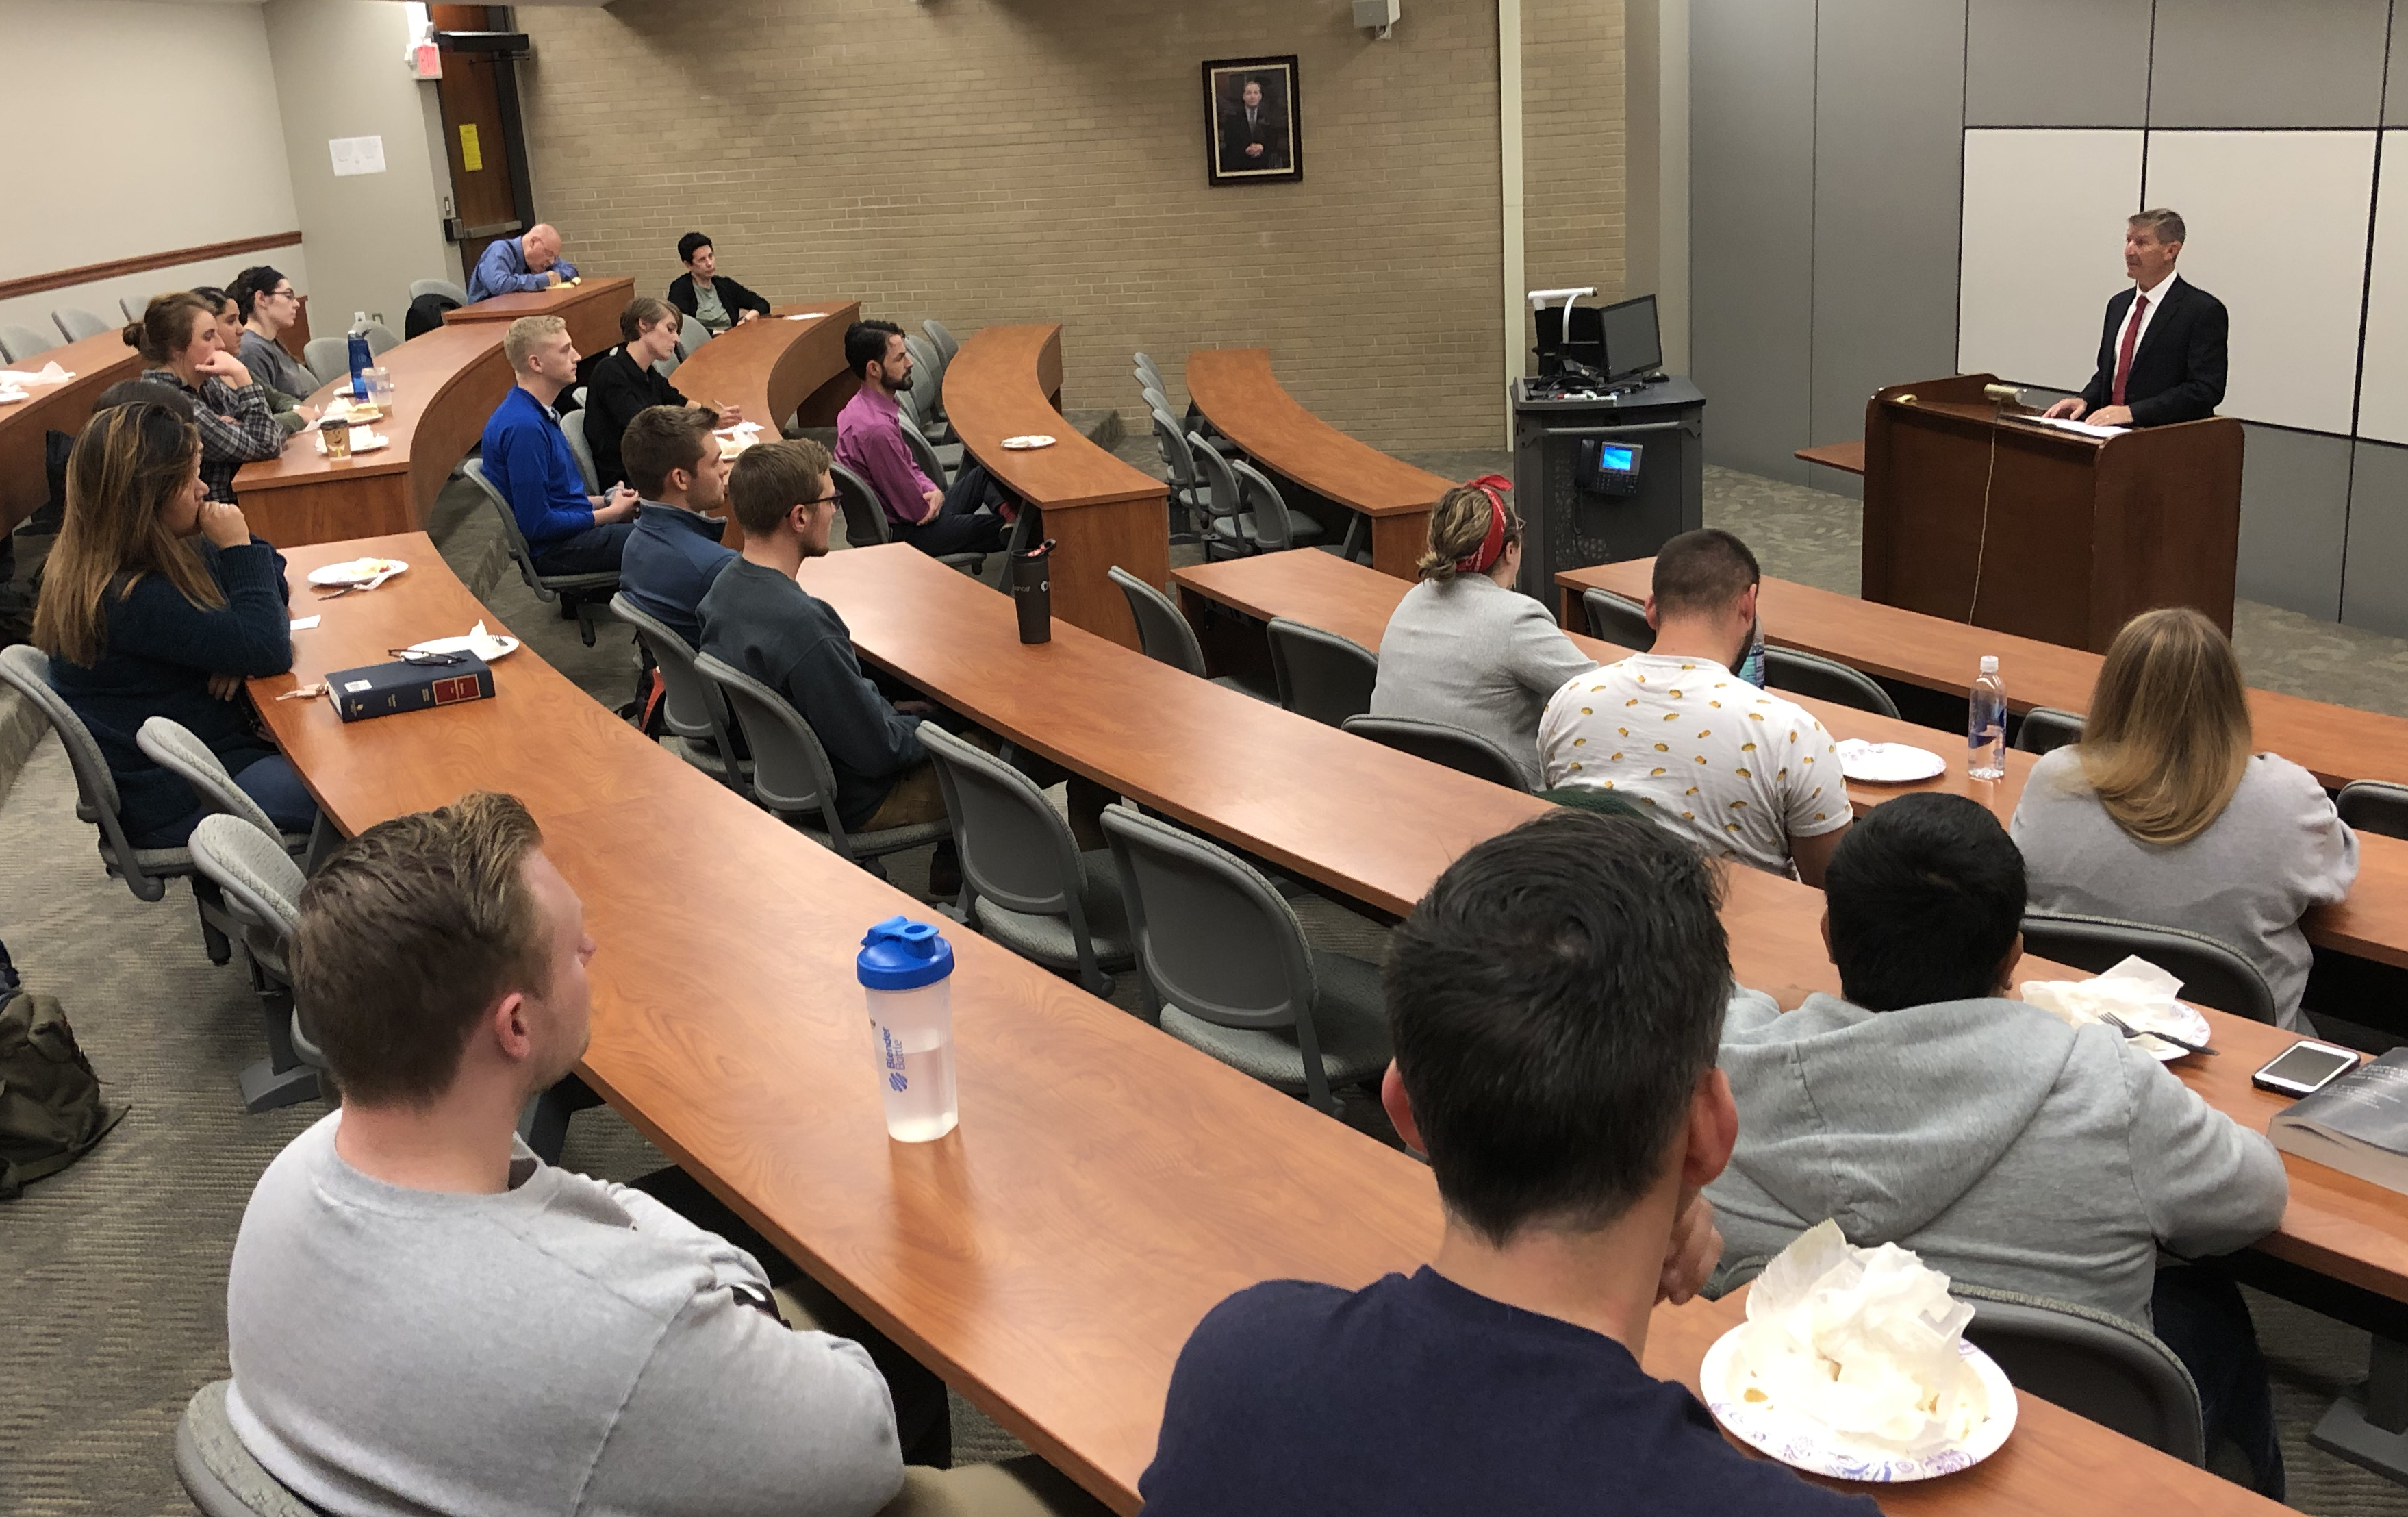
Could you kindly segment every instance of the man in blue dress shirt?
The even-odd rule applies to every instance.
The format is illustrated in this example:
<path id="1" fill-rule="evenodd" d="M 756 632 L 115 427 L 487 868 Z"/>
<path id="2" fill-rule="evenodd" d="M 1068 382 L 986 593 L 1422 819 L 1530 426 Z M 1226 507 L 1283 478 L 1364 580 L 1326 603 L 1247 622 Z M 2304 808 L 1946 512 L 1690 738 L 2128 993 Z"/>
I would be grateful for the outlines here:
<path id="1" fill-rule="evenodd" d="M 509 325 L 503 346 L 517 383 L 488 421 L 482 435 L 482 466 L 489 484 L 508 501 L 539 572 L 552 574 L 617 571 L 638 506 L 637 492 L 619 485 L 606 497 L 589 496 L 552 403 L 575 380 L 578 354 L 563 320 L 556 315 L 524 316 Z"/>
<path id="2" fill-rule="evenodd" d="M 563 258 L 560 234 L 550 224 L 538 224 L 518 238 L 499 239 L 488 245 L 477 262 L 466 289 L 471 304 L 500 295 L 535 292 L 552 288 L 579 278 L 577 267 Z"/>

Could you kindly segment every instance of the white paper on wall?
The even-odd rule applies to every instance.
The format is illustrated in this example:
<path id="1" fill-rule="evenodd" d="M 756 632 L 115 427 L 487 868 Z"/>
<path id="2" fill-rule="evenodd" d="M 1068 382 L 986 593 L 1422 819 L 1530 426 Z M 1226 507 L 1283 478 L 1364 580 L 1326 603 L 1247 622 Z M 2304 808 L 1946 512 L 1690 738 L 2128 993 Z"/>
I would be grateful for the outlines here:
<path id="1" fill-rule="evenodd" d="M 386 168 L 380 136 L 371 136 L 329 139 L 334 176 L 340 177 L 383 173 Z"/>

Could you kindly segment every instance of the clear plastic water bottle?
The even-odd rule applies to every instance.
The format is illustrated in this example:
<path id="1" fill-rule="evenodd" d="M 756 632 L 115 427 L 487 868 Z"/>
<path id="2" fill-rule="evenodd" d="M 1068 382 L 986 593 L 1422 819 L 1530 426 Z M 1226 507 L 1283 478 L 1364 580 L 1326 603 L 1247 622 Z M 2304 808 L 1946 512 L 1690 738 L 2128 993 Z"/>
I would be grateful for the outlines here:
<path id="1" fill-rule="evenodd" d="M 1980 662 L 1980 675 L 1972 685 L 1969 704 L 1969 775 L 1975 779 L 1998 779 L 2004 776 L 2006 696 L 1997 656 L 1984 656 Z"/>
<path id="2" fill-rule="evenodd" d="M 870 927 L 856 960 L 857 977 L 865 989 L 874 1052 L 890 1137 L 902 1142 L 927 1142 L 942 1137 L 957 1126 L 958 1117 L 949 989 L 954 954 L 936 926 L 896 916 Z"/>
<path id="3" fill-rule="evenodd" d="M 355 318 L 348 337 L 348 361 L 353 397 L 361 401 L 368 400 L 369 393 L 365 371 L 375 365 L 367 336 L 369 323 L 367 313 L 363 311 L 355 312 Z"/>

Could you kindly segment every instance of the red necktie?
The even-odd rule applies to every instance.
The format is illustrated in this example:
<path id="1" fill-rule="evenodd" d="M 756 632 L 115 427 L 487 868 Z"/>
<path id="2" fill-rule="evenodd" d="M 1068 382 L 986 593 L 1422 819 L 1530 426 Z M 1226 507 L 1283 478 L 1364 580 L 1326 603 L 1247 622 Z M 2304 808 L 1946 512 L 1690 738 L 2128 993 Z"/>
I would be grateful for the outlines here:
<path id="1" fill-rule="evenodd" d="M 2133 309 L 2123 336 L 2110 401 L 2118 407 L 2125 404 L 2126 388 L 2133 360 L 2138 336 L 2148 304 L 2148 297 L 2144 295 L 2136 295 Z"/>

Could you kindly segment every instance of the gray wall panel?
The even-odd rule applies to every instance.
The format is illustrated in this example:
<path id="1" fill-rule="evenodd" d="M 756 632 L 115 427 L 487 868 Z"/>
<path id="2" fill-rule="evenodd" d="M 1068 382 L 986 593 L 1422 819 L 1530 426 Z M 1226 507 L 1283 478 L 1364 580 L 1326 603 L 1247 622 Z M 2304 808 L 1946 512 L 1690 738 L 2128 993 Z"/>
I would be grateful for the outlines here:
<path id="1" fill-rule="evenodd" d="M 2348 522 L 2348 548 L 2341 619 L 2350 625 L 2399 637 L 2408 637 L 2408 448 L 2370 441 L 2357 442 Z"/>
<path id="2" fill-rule="evenodd" d="M 1822 0 L 1819 8 L 1813 318 L 1812 440 L 1820 442 L 1861 437 L 1866 399 L 1879 386 L 1955 373 L 1959 229 L 1956 219 L 1926 209 L 1956 205 L 1961 197 L 1964 14 L 1962 0 Z"/>
<path id="3" fill-rule="evenodd" d="M 2350 508 L 2351 441 L 2347 439 L 2243 424 L 2246 436 L 2238 564 L 2238 595 L 2326 620 L 2338 618 L 2342 598 L 2342 562 Z"/>
<path id="4" fill-rule="evenodd" d="M 2375 125 L 2381 113 L 2388 0 L 2157 0 L 2149 124 L 2156 127 L 2364 127 Z"/>
<path id="5" fill-rule="evenodd" d="M 2152 0 L 1971 0 L 1966 57 L 1965 124 L 1974 126 L 2141 127 L 2146 124 Z"/>
<path id="6" fill-rule="evenodd" d="M 1803 484 L 1806 469 L 1789 455 L 1808 443 L 1813 198 L 1814 0 L 1696 0 L 1691 12 L 1691 232 L 1693 375 L 1709 398 L 1705 440 L 1710 462 Z"/>

